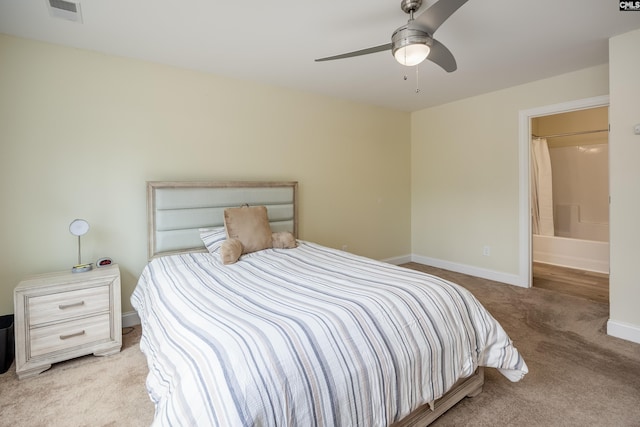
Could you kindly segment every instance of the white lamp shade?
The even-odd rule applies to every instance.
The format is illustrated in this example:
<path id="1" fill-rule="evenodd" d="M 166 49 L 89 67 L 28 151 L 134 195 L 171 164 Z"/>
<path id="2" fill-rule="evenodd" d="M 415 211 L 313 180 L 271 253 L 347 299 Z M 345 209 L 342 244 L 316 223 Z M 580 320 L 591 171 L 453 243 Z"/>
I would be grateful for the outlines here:
<path id="1" fill-rule="evenodd" d="M 76 236 L 80 236 L 85 234 L 87 233 L 89 229 L 89 225 L 87 221 L 82 219 L 74 219 L 76 220 L 72 221 L 69 227 L 70 233 Z"/>
<path id="2" fill-rule="evenodd" d="M 425 44 L 419 43 L 411 44 L 402 47 L 397 50 L 394 55 L 396 60 L 401 64 L 407 66 L 413 66 L 419 64 L 424 61 L 427 57 L 430 51 L 430 47 Z"/>

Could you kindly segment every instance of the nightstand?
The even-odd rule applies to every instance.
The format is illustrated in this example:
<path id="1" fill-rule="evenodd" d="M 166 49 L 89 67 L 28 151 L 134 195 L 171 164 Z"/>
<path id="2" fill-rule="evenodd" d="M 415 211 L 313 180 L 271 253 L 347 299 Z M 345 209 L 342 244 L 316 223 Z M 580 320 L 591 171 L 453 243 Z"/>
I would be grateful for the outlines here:
<path id="1" fill-rule="evenodd" d="M 16 372 L 20 380 L 34 376 L 50 368 L 50 364 L 93 353 L 97 356 L 106 356 L 119 352 L 122 345 L 120 279 L 120 272 L 117 264 L 108 267 L 98 268 L 83 273 L 61 272 L 32 276 L 25 279 L 14 290 L 14 314 Z"/>

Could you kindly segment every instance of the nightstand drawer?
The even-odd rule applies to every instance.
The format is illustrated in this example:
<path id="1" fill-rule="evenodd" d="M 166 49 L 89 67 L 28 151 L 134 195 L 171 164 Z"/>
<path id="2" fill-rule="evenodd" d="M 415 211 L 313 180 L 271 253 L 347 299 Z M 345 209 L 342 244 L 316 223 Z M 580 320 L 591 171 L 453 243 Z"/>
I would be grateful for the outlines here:
<path id="1" fill-rule="evenodd" d="M 39 328 L 35 328 L 30 331 L 30 356 L 35 357 L 53 352 L 96 342 L 103 340 L 106 341 L 110 339 L 109 312 L 101 315 L 76 320 Z"/>
<path id="2" fill-rule="evenodd" d="M 28 300 L 28 313 L 30 328 L 45 323 L 50 323 L 72 318 L 89 315 L 101 312 L 108 312 L 110 308 L 110 290 L 107 282 L 105 285 L 96 286 L 88 288 L 31 297 Z"/>

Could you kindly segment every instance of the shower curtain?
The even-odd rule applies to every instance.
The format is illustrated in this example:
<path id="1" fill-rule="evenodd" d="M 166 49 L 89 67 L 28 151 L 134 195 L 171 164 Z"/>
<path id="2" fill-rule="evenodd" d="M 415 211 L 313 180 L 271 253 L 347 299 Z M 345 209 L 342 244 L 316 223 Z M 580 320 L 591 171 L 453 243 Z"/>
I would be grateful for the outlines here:
<path id="1" fill-rule="evenodd" d="M 553 209 L 552 184 L 552 175 L 551 164 L 547 140 L 543 138 L 536 138 L 531 141 L 531 193 L 532 215 L 532 230 L 533 234 L 552 236 L 554 235 Z"/>

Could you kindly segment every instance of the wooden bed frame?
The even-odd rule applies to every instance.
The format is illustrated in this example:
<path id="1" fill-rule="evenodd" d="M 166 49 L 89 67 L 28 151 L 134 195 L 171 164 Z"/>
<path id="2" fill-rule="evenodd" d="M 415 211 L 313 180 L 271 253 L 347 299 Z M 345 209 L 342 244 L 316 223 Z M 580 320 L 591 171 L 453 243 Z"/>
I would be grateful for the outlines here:
<path id="1" fill-rule="evenodd" d="M 434 421 L 457 403 L 466 397 L 474 397 L 478 395 L 482 392 L 484 381 L 484 367 L 479 367 L 474 374 L 466 378 L 460 380 L 446 393 L 432 404 L 426 404 L 418 408 L 401 420 L 391 425 L 390 427 L 420 427 L 427 426 Z"/>
<path id="2" fill-rule="evenodd" d="M 212 182 L 153 181 L 147 183 L 148 228 L 148 259 L 171 254 L 194 252 L 202 252 L 206 250 L 200 238 L 200 229 L 223 226 L 223 213 L 225 208 L 240 206 L 244 204 L 267 206 L 271 228 L 275 231 L 290 231 L 298 238 L 298 183 L 294 181 L 288 182 L 236 181 Z M 433 402 L 427 403 L 389 427 L 416 427 L 427 426 L 465 397 L 473 397 L 481 393 L 484 382 L 484 370 L 480 366 L 473 375 L 459 380 L 445 395 Z"/>

